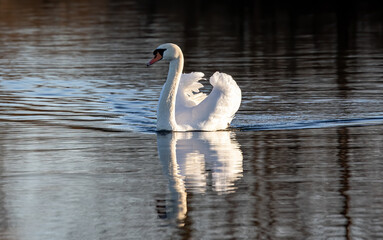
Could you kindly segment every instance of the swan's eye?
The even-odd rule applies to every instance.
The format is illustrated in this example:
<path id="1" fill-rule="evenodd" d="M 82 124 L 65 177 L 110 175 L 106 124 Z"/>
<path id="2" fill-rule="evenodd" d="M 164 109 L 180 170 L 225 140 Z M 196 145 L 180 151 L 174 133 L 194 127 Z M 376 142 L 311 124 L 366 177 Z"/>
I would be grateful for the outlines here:
<path id="1" fill-rule="evenodd" d="M 164 51 L 167 49 L 156 49 L 155 51 L 154 49 L 153 55 L 157 55 L 158 52 L 163 58 Z"/>

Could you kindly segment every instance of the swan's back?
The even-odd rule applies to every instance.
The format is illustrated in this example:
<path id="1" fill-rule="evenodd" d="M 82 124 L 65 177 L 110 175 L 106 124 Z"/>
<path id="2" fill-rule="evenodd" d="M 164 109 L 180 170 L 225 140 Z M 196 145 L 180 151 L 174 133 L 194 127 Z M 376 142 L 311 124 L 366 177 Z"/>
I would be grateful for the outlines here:
<path id="1" fill-rule="evenodd" d="M 227 128 L 239 108 L 241 100 L 241 90 L 230 75 L 223 73 L 216 72 L 210 79 L 210 83 L 214 87 L 209 95 L 202 93 L 198 90 L 203 86 L 199 81 L 203 78 L 203 73 L 182 74 L 176 100 L 176 121 L 180 131 L 191 130 L 203 130 L 210 131 L 219 130 Z"/>

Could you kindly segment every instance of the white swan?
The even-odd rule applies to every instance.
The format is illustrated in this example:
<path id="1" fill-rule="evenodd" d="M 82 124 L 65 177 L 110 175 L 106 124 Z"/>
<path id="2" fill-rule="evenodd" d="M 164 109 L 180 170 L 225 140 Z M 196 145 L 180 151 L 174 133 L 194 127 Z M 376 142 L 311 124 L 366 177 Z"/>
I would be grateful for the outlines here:
<path id="1" fill-rule="evenodd" d="M 160 45 L 153 53 L 155 57 L 146 65 L 148 66 L 162 59 L 170 61 L 167 79 L 162 89 L 157 110 L 157 131 L 191 131 L 195 130 L 210 131 L 222 130 L 228 127 L 239 107 L 241 102 L 241 90 L 231 76 L 226 74 L 217 72 L 210 78 L 210 82 L 213 88 L 209 95 L 200 92 L 199 90 L 203 85 L 199 83 L 204 74 L 200 72 L 195 72 L 188 74 L 182 74 L 184 62 L 183 54 L 181 50 L 177 45 L 170 43 Z"/>

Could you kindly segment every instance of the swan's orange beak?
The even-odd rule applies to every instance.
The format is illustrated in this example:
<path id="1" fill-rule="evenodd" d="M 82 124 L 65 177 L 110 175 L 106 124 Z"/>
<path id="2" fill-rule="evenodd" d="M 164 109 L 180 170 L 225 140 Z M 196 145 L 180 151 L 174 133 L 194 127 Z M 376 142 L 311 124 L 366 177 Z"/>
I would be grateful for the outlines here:
<path id="1" fill-rule="evenodd" d="M 147 63 L 147 66 L 149 66 L 162 59 L 162 57 L 160 53 L 158 52 L 157 52 L 152 60 Z"/>

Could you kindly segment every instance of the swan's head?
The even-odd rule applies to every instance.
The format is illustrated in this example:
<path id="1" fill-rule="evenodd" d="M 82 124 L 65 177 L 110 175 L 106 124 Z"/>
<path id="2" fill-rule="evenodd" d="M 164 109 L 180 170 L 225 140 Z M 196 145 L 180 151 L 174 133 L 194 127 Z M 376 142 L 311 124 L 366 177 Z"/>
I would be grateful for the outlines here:
<path id="1" fill-rule="evenodd" d="M 147 63 L 147 66 L 149 66 L 160 60 L 165 59 L 163 60 L 171 61 L 175 59 L 178 59 L 181 55 L 182 57 L 182 52 L 180 48 L 175 44 L 171 43 L 166 43 L 159 46 L 153 51 L 153 55 L 154 55 L 153 59 Z"/>

